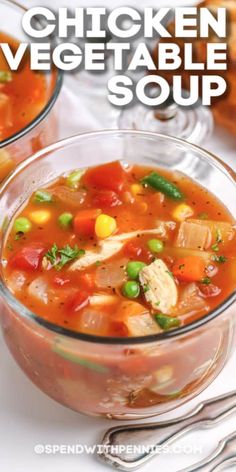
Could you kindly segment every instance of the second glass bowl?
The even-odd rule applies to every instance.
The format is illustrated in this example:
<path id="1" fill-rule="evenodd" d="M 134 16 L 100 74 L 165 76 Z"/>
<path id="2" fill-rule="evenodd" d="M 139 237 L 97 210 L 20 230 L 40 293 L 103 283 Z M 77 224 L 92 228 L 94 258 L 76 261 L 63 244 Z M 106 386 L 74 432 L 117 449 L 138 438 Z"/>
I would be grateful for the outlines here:
<path id="1" fill-rule="evenodd" d="M 0 142 L 0 182 L 4 179 L 11 170 L 20 162 L 34 153 L 54 142 L 58 139 L 58 121 L 54 110 L 54 106 L 60 93 L 63 81 L 61 71 L 55 69 L 45 74 L 47 92 L 47 101 L 39 115 L 24 128 L 20 130 L 15 134 Z M 21 25 L 22 17 L 26 10 L 23 6 L 19 5 L 14 1 L 8 0 L 0 0 L 0 30 L 16 40 L 21 41 L 29 42 L 29 38 L 24 35 Z M 27 84 L 24 85 L 27 89 Z M 24 93 L 24 88 L 21 92 Z"/>

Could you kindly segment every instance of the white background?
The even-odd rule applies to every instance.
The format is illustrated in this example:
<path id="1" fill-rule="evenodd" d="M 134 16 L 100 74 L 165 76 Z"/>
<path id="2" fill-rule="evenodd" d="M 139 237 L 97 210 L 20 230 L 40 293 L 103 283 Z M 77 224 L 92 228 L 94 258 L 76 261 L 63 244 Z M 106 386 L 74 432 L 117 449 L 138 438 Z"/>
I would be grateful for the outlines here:
<path id="1" fill-rule="evenodd" d="M 106 429 L 117 423 L 94 418 L 88 418 L 66 409 L 48 398 L 34 386 L 30 382 L 23 374 L 10 356 L 1 338 L 0 340 L 0 360 L 1 366 L 0 389 L 0 470 L 6 472 L 76 472 L 87 469 L 91 472 L 104 472 L 109 468 L 97 461 L 95 457 L 85 455 L 81 456 L 63 455 L 35 455 L 34 446 L 38 444 L 99 444 Z M 84 95 L 79 92 L 76 80 L 68 77 L 60 101 L 61 137 L 106 126 L 105 121 L 101 119 L 100 107 L 95 100 L 89 107 Z M 151 472 L 175 472 L 192 463 L 199 460 L 215 448 L 219 440 L 227 434 L 235 430 L 235 416 L 211 431 L 203 431 L 193 434 L 183 441 L 183 445 L 194 444 L 202 447 L 202 453 L 194 456 L 179 454 L 156 458 L 145 466 L 144 470 Z M 199 401 L 232 390 L 236 387 L 236 355 L 234 355 L 216 381 L 202 394 L 198 398 L 176 412 L 166 415 L 164 419 L 169 419 L 183 412 L 188 411 Z M 205 144 L 206 148 L 214 151 L 235 169 L 236 140 L 220 130 L 216 130 L 213 137 Z M 71 0 L 63 1 L 37 1 L 29 0 L 24 3 L 30 6 L 37 5 L 70 6 L 82 4 Z M 96 1 L 86 1 L 83 5 L 105 5 L 111 7 L 126 3 L 118 0 Z M 167 5 L 165 0 L 153 2 L 143 0 L 141 4 L 149 6 L 153 4 L 156 6 Z M 126 4 L 140 7 L 140 2 L 133 0 L 129 0 Z M 171 0 L 171 7 L 184 3 L 180 0 L 176 1 Z M 104 104 L 103 115 L 108 108 Z M 194 4 L 194 0 L 187 3 Z"/>

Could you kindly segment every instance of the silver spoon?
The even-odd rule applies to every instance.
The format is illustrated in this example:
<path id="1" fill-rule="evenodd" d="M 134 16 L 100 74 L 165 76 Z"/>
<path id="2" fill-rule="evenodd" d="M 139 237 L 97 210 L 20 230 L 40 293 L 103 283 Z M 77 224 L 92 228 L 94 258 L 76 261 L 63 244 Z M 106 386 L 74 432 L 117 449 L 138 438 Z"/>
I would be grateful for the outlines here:
<path id="1" fill-rule="evenodd" d="M 99 458 L 118 469 L 129 471 L 137 469 L 160 452 L 160 447 L 168 446 L 188 433 L 194 430 L 204 428 L 210 428 L 212 427 L 236 411 L 236 391 L 211 399 L 198 405 L 188 414 L 171 421 L 141 424 L 137 425 L 129 425 L 114 427 L 108 430 L 105 435 L 102 442 L 104 447 L 101 453 L 98 454 Z M 131 455 L 128 446 L 134 446 Z M 208 470 L 204 469 L 204 472 L 209 472 Z"/>
<path id="2" fill-rule="evenodd" d="M 216 450 L 206 458 L 192 466 L 184 469 L 179 472 L 215 472 L 219 471 L 236 464 L 236 431 L 220 441 Z"/>

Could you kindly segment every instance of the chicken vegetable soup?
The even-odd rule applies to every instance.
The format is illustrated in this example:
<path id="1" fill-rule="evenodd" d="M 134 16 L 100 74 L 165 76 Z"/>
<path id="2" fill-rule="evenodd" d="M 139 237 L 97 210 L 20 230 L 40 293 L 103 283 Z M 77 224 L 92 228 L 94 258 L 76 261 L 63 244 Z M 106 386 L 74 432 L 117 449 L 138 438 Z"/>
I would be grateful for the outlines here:
<path id="1" fill-rule="evenodd" d="M 0 141 L 1 141 L 11 136 L 25 127 L 39 114 L 45 105 L 48 98 L 48 93 L 45 75 L 42 73 L 30 70 L 30 61 L 26 60 L 22 68 L 15 72 L 11 71 L 2 53 L 0 53 Z M 16 51 L 19 44 L 18 41 L 9 36 L 4 33 L 0 32 L 0 42 L 9 44 L 12 51 Z"/>
<path id="2" fill-rule="evenodd" d="M 85 170 L 76 170 L 69 175 L 64 175 L 47 187 L 38 189 L 24 205 L 13 219 L 6 240 L 3 255 L 3 267 L 6 285 L 19 301 L 39 316 L 55 324 L 78 332 L 109 337 L 130 337 L 145 336 L 176 329 L 205 316 L 235 290 L 235 230 L 233 218 L 217 198 L 183 174 L 139 165 L 128 165 L 118 161 Z"/>
<path id="3" fill-rule="evenodd" d="M 11 71 L 4 57 L 3 53 L 0 52 L 0 144 L 23 130 L 38 117 L 45 107 L 52 93 L 51 89 L 55 81 L 54 76 L 52 82 L 52 86 L 48 83 L 45 73 L 30 70 L 30 59 L 26 58 L 21 68 L 17 71 Z M 48 143 L 46 136 L 55 133 L 53 125 L 51 122 L 51 130 L 46 132 L 41 130 L 36 131 L 20 144 L 13 144 L 11 148 L 7 147 L 0 149 L 0 182 L 5 178 L 18 162 L 29 155 Z M 17 40 L 0 31 L 0 42 L 5 43 L 9 45 L 14 54 L 17 49 L 19 44 Z"/>

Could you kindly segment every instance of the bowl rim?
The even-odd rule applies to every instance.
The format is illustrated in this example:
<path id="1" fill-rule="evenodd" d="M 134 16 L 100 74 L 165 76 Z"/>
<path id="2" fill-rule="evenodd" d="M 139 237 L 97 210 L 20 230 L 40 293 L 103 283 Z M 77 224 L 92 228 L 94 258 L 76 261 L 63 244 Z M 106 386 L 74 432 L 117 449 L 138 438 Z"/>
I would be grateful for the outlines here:
<path id="1" fill-rule="evenodd" d="M 5 303 L 21 317 L 33 321 L 38 325 L 56 334 L 77 340 L 106 345 L 134 345 L 157 342 L 179 338 L 200 328 L 219 316 L 236 302 L 236 289 L 219 305 L 215 309 L 210 311 L 207 315 L 200 318 L 187 325 L 169 331 L 151 335 L 134 337 L 111 337 L 101 336 L 78 332 L 55 324 L 35 314 L 20 302 L 14 296 L 7 287 L 1 273 L 0 284 L 0 296 L 4 299 Z M 176 137 L 145 131 L 111 129 L 98 131 L 82 133 L 59 141 L 39 151 L 19 164 L 2 183 L 0 190 L 0 200 L 8 186 L 18 174 L 36 161 L 52 152 L 84 139 L 100 137 L 126 135 L 135 135 L 152 138 L 160 138 L 186 147 L 190 150 L 199 152 L 211 163 L 217 166 L 219 170 L 227 175 L 236 186 L 236 174 L 231 168 L 212 153 L 196 145 Z M 0 267 L 2 271 L 2 260 L 0 260 Z"/>
<path id="2" fill-rule="evenodd" d="M 46 104 L 38 115 L 27 125 L 5 139 L 0 142 L 0 149 L 4 148 L 14 143 L 23 137 L 29 132 L 38 126 L 46 117 L 49 113 L 53 107 L 59 96 L 63 83 L 63 75 L 64 77 L 63 71 L 57 68 L 55 68 L 45 73 L 53 74 L 54 70 L 56 73 L 56 80 L 53 89 L 52 93 Z M 28 12 L 28 8 L 27 8 L 14 0 L 3 0 L 3 3 L 11 5 L 12 7 L 16 7 L 24 12 Z M 0 0 L 0 5 L 2 1 Z"/>

